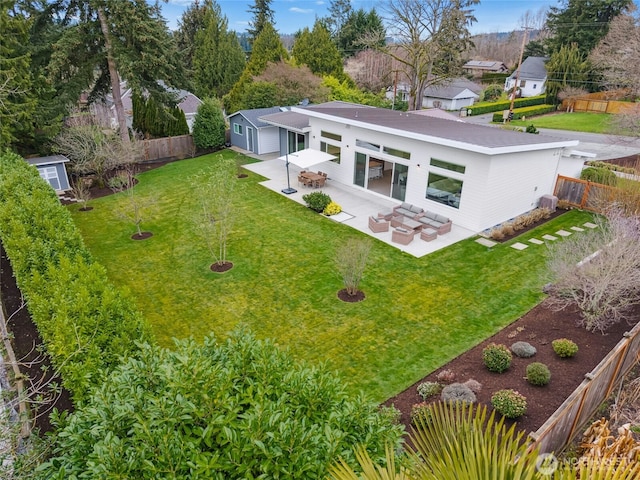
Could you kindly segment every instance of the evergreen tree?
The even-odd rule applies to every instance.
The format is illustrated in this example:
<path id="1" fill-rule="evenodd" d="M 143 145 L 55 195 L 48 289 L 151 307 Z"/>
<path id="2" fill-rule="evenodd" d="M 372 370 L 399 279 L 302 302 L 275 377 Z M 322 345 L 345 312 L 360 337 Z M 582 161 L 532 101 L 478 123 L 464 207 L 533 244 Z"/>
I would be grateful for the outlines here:
<path id="1" fill-rule="evenodd" d="M 222 14 L 219 6 L 210 0 L 205 1 L 204 28 L 196 34 L 193 60 L 195 92 L 199 97 L 215 96 L 220 98 L 229 91 L 239 78 L 245 66 L 245 55 L 239 43 L 237 35 L 232 31 L 228 31 L 228 20 Z"/>
<path id="2" fill-rule="evenodd" d="M 579 47 L 575 44 L 568 46 L 562 46 L 558 52 L 554 53 L 546 64 L 546 68 L 548 77 L 546 84 L 547 102 L 555 104 L 558 103 L 558 93 L 567 87 L 580 88 L 585 88 L 585 85 L 589 85 L 588 81 L 590 73 L 592 69 L 589 62 L 583 58 Z"/>
<path id="3" fill-rule="evenodd" d="M 72 102 L 76 102 L 82 90 L 91 89 L 90 101 L 111 93 L 117 115 L 121 138 L 125 142 L 129 141 L 121 98 L 120 83 L 121 77 L 134 90 L 147 92 L 160 103 L 170 105 L 176 101 L 159 81 L 176 88 L 184 81 L 174 42 L 161 15 L 159 4 L 151 5 L 143 0 L 92 0 L 88 1 L 68 0 L 56 4 L 64 7 L 65 18 L 75 19 L 75 23 L 67 28 L 54 47 L 50 68 L 53 80 Z"/>
<path id="4" fill-rule="evenodd" d="M 331 40 L 328 30 L 324 27 L 320 21 L 316 21 L 312 32 L 306 27 L 298 33 L 292 51 L 292 55 L 295 59 L 296 63 L 307 65 L 314 74 L 319 75 L 331 75 L 337 77 L 343 77 L 343 70 L 342 59 L 336 46 Z"/>
<path id="5" fill-rule="evenodd" d="M 177 48 L 183 63 L 186 72 L 192 73 L 193 67 L 193 58 L 196 46 L 196 35 L 205 29 L 207 5 L 213 2 L 206 0 L 204 4 L 201 4 L 197 1 L 188 6 L 178 21 L 178 28 L 174 33 Z"/>
<path id="6" fill-rule="evenodd" d="M 563 47 L 576 44 L 581 55 L 585 58 L 598 43 L 608 32 L 609 24 L 614 17 L 628 10 L 633 4 L 633 0 L 562 0 L 562 7 L 555 6 L 550 8 L 547 18 L 547 27 L 552 35 L 547 41 L 547 46 L 551 54 L 558 52 Z"/>
<path id="7" fill-rule="evenodd" d="M 347 20 L 338 33 L 335 38 L 336 43 L 343 56 L 352 56 L 367 48 L 376 48 L 383 47 L 385 42 L 385 30 L 382 18 L 377 13 L 375 8 L 367 12 L 363 9 L 358 10 L 351 12 Z"/>
<path id="8" fill-rule="evenodd" d="M 253 14 L 253 19 L 249 23 L 249 27 L 247 31 L 250 37 L 250 43 L 253 44 L 262 32 L 266 25 L 271 25 L 273 28 L 274 22 L 274 11 L 272 10 L 270 5 L 273 0 L 254 0 L 254 4 L 250 8 L 248 12 Z"/>
<path id="9" fill-rule="evenodd" d="M 29 136 L 32 132 L 31 116 L 34 111 L 36 103 L 32 90 L 31 71 L 30 72 L 31 58 L 30 53 L 27 47 L 29 43 L 29 19 L 23 15 L 10 10 L 11 1 L 0 0 L 0 30 L 2 34 L 2 40 L 0 44 L 0 148 L 4 148 L 19 142 L 25 136 Z"/>
<path id="10" fill-rule="evenodd" d="M 212 98 L 205 98 L 199 107 L 194 120 L 193 129 L 193 140 L 197 148 L 204 149 L 214 149 L 221 148 L 225 143 L 225 136 L 226 126 L 221 104 L 219 100 Z"/>

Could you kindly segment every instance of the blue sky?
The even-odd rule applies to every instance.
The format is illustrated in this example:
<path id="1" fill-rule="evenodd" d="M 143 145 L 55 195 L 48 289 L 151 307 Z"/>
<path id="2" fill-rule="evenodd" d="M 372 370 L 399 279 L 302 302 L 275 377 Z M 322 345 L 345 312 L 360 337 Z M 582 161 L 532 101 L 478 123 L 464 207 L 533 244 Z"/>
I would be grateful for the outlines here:
<path id="1" fill-rule="evenodd" d="M 475 7 L 475 14 L 478 21 L 472 26 L 472 33 L 489 33 L 511 31 L 520 27 L 519 21 L 522 15 L 529 9 L 534 14 L 540 9 L 559 4 L 558 0 L 481 0 L 480 4 Z M 276 28 L 281 34 L 293 33 L 305 27 L 312 27 L 316 18 L 326 16 L 330 0 L 274 0 L 271 5 L 275 13 Z M 251 14 L 247 12 L 253 0 L 217 0 L 222 11 L 229 21 L 229 28 L 241 33 L 246 30 Z M 169 28 L 176 29 L 177 23 L 185 9 L 191 4 L 193 0 L 169 0 L 169 3 L 161 3 L 163 15 L 168 22 Z M 369 10 L 375 7 L 382 16 L 381 0 L 352 0 L 353 9 L 361 8 Z"/>

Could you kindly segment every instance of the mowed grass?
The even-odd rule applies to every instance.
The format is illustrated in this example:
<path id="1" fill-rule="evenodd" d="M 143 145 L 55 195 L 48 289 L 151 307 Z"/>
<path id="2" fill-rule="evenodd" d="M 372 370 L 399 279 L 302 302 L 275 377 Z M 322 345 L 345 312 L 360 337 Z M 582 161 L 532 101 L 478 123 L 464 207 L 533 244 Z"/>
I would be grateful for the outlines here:
<path id="1" fill-rule="evenodd" d="M 70 207 L 87 244 L 97 260 L 105 266 L 113 283 L 128 290 L 152 327 L 159 344 L 172 347 L 172 338 L 201 337 L 213 331 L 220 339 L 238 327 L 248 328 L 259 338 L 272 338 L 296 357 L 313 363 L 324 362 L 340 373 L 354 391 L 364 389 L 374 401 L 383 401 L 523 315 L 542 299 L 541 287 L 549 280 L 545 268 L 546 246 L 533 246 L 520 252 L 504 244 L 488 249 L 470 239 L 419 259 L 374 239 L 362 286 L 367 298 L 360 303 L 343 303 L 335 295 L 343 286 L 335 268 L 335 252 L 348 237 L 370 238 L 365 234 L 321 216 L 257 184 L 264 179 L 252 173 L 240 181 L 241 197 L 236 208 L 236 223 L 228 243 L 228 259 L 234 263 L 233 269 L 221 275 L 210 271 L 212 260 L 194 230 L 191 221 L 195 206 L 191 189 L 191 176 L 216 163 L 216 154 L 173 163 L 140 175 L 135 194 L 143 198 L 155 198 L 156 217 L 142 225 L 155 235 L 144 242 L 129 239 L 136 229 L 116 215 L 127 197 L 118 195 L 93 200 L 94 210 L 81 213 L 76 205 Z M 541 235 L 586 222 L 591 215 L 573 210 L 526 236 Z"/>
<path id="2" fill-rule="evenodd" d="M 510 123 L 511 125 L 525 127 L 532 124 L 537 128 L 545 128 L 585 132 L 596 133 L 609 133 L 609 123 L 611 118 L 611 114 L 601 113 L 572 112 L 574 113 L 556 113 L 532 118 L 525 121 L 515 120 Z"/>

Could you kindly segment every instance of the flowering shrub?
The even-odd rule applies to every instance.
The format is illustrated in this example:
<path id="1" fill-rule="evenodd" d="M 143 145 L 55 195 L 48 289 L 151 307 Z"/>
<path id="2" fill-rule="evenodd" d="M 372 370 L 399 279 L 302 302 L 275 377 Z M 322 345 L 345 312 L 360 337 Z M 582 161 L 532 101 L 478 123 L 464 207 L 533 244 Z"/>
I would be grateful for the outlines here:
<path id="1" fill-rule="evenodd" d="M 565 338 L 561 338 L 552 341 L 552 347 L 555 353 L 562 358 L 569 358 L 574 356 L 578 351 L 578 347 L 576 343 L 569 339 Z"/>
<path id="2" fill-rule="evenodd" d="M 427 381 L 419 384 L 417 388 L 417 392 L 421 397 L 424 400 L 441 392 L 442 386 L 440 383 Z"/>
<path id="3" fill-rule="evenodd" d="M 420 418 L 424 422 L 430 421 L 432 414 L 430 406 L 427 402 L 421 402 L 412 406 L 410 417 L 411 415 L 411 423 L 415 425 Z"/>
<path id="4" fill-rule="evenodd" d="M 456 376 L 455 372 L 449 369 L 447 369 L 440 371 L 436 376 L 437 380 L 441 382 L 449 384 L 453 382 L 455 380 Z"/>
<path id="5" fill-rule="evenodd" d="M 335 202 L 331 201 L 324 209 L 323 214 L 328 216 L 335 215 L 341 212 L 342 210 L 340 205 Z"/>
<path id="6" fill-rule="evenodd" d="M 491 398 L 491 403 L 494 409 L 505 417 L 508 418 L 517 418 L 526 413 L 527 405 L 526 398 L 517 391 L 510 389 L 504 389 L 494 393 Z"/>

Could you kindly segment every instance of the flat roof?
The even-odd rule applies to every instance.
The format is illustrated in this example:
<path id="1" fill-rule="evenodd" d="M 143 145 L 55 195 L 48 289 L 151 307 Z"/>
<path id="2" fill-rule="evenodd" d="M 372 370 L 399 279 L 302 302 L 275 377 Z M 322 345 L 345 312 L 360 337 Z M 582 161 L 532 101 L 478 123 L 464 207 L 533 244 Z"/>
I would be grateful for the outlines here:
<path id="1" fill-rule="evenodd" d="M 35 166 L 51 164 L 60 163 L 65 163 L 70 161 L 66 156 L 62 155 L 52 155 L 54 156 L 38 157 L 24 159 L 31 165 L 35 165 Z"/>

